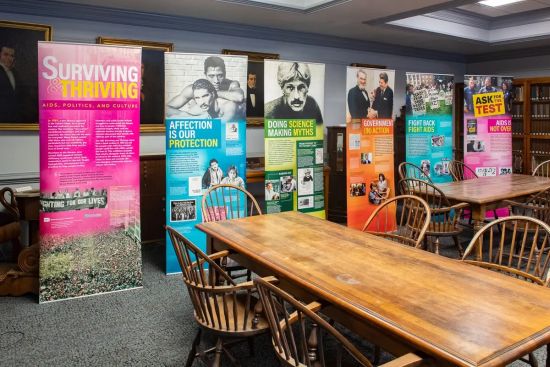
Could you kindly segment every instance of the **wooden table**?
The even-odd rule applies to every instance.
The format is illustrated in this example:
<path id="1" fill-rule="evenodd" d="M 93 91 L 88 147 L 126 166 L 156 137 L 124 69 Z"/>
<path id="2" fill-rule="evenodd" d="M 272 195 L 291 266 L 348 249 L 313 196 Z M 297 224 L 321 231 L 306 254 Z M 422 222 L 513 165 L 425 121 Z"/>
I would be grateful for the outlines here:
<path id="1" fill-rule="evenodd" d="M 478 366 L 494 366 L 506 364 L 550 342 L 550 289 L 535 285 L 467 264 L 401 245 L 333 223 L 296 212 L 287 212 L 234 220 L 198 224 L 198 228 L 207 234 L 209 251 L 228 249 L 232 251 L 236 260 L 261 275 L 276 275 L 281 281 L 281 286 L 303 297 L 309 296 L 333 305 L 325 310 L 328 315 L 377 343 L 396 356 L 411 352 L 431 356 L 441 365 Z"/>
<path id="2" fill-rule="evenodd" d="M 550 178 L 528 175 L 513 174 L 507 175 L 488 177 L 482 177 L 462 181 L 440 184 L 436 185 L 453 203 L 464 202 L 469 203 L 476 230 L 482 227 L 487 211 L 493 209 L 505 206 L 502 202 L 504 200 L 524 197 L 541 191 L 550 187 Z"/>

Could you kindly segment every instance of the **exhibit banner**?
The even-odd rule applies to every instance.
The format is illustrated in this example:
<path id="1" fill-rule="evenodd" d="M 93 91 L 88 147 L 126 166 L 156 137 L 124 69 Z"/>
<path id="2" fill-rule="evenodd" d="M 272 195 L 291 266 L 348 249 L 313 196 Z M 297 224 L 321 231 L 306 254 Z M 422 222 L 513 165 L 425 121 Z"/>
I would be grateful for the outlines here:
<path id="1" fill-rule="evenodd" d="M 464 92 L 464 163 L 471 167 L 478 176 L 494 176 L 512 173 L 512 117 L 511 113 L 513 100 L 512 85 L 513 77 L 494 76 L 466 75 L 464 81 L 465 85 Z"/>
<path id="2" fill-rule="evenodd" d="M 383 69 L 373 69 L 354 67 L 348 67 L 346 79 L 347 100 L 346 109 L 346 127 L 347 145 L 346 149 L 347 181 L 347 225 L 353 228 L 362 229 L 367 219 L 376 208 L 389 198 L 395 195 L 394 178 L 394 145 L 393 135 L 394 129 L 393 92 L 395 76 L 395 71 Z M 395 215 L 390 215 L 392 220 L 381 224 L 384 231 L 393 229 L 395 225 Z M 390 211 L 395 212 L 395 208 L 390 207 Z"/>
<path id="3" fill-rule="evenodd" d="M 449 163 L 453 158 L 453 111 L 454 89 L 454 76 L 445 74 L 421 73 L 406 73 L 406 124 L 405 128 L 406 134 L 406 161 L 414 164 L 421 168 L 425 175 L 436 184 L 453 181 L 449 169 Z"/>
<path id="4" fill-rule="evenodd" d="M 265 140 L 265 190 L 266 212 L 271 213 L 296 210 L 322 218 L 325 217 L 323 170 L 324 166 L 323 151 L 324 128 L 323 121 L 325 68 L 324 64 L 274 60 L 266 60 L 264 66 L 265 106 L 264 134 Z"/>
<path id="5" fill-rule="evenodd" d="M 246 98 L 247 56 L 226 56 L 178 53 L 165 53 L 166 109 L 166 223 L 185 236 L 206 252 L 206 235 L 194 227 L 203 220 L 201 201 L 204 193 L 213 186 L 219 184 L 231 184 L 245 188 L 246 173 Z M 168 234 L 166 240 L 166 273 L 180 273 L 181 269 Z M 215 218 L 230 219 L 234 210 L 225 212 L 222 207 L 207 209 L 214 211 Z M 232 199 L 233 204 L 246 202 L 245 194 L 240 193 L 239 200 Z"/>
<path id="6" fill-rule="evenodd" d="M 40 150 L 40 280 L 39 301 L 44 302 L 140 287 L 142 282 L 140 234 L 139 133 L 140 116 L 141 48 L 39 42 L 38 47 Z"/>

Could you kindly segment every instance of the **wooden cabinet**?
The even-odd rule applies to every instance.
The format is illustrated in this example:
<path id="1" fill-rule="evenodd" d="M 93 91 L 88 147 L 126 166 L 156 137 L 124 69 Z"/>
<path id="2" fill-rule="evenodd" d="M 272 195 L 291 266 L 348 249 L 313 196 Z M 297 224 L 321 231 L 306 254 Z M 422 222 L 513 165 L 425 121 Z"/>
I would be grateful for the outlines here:
<path id="1" fill-rule="evenodd" d="M 328 207 L 327 214 L 327 219 L 334 222 L 341 223 L 347 223 L 347 199 L 346 195 L 348 191 L 346 188 L 346 126 L 329 126 L 327 129 L 327 144 L 328 162 L 330 169 L 328 177 L 329 181 Z"/>
<path id="2" fill-rule="evenodd" d="M 165 222 L 165 196 L 166 184 L 165 161 L 165 155 L 145 155 L 140 157 L 140 169 L 141 203 L 140 207 L 141 217 L 141 237 L 144 244 L 153 242 L 165 239 L 165 232 L 164 228 Z"/>
<path id="3" fill-rule="evenodd" d="M 534 168 L 540 163 L 550 159 L 550 77 L 542 77 L 540 78 L 523 78 L 514 80 L 515 96 L 515 100 L 512 107 L 512 130 L 513 168 L 515 173 L 520 173 L 531 174 Z"/>

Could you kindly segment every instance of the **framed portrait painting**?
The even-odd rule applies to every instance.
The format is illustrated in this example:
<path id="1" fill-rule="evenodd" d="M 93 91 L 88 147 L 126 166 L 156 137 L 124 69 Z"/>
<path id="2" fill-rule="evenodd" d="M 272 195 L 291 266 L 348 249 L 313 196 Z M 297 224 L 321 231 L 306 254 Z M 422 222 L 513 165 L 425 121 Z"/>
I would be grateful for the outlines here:
<path id="1" fill-rule="evenodd" d="M 280 59 L 278 54 L 223 49 L 221 54 L 230 55 L 244 55 L 248 56 L 247 88 L 247 95 L 246 99 L 247 107 L 247 126 L 263 126 L 264 120 L 264 59 Z"/>
<path id="2" fill-rule="evenodd" d="M 5 21 L 0 21 L 0 130 L 38 130 L 38 50 L 37 45 L 38 41 L 52 41 L 52 27 L 48 25 Z"/>
<path id="3" fill-rule="evenodd" d="M 142 75 L 140 99 L 140 132 L 165 132 L 164 109 L 164 79 L 165 75 L 164 64 L 164 53 L 173 51 L 173 43 L 167 43 L 137 40 L 97 37 L 97 44 L 115 45 L 136 46 L 142 47 L 142 62 L 141 71 Z"/>

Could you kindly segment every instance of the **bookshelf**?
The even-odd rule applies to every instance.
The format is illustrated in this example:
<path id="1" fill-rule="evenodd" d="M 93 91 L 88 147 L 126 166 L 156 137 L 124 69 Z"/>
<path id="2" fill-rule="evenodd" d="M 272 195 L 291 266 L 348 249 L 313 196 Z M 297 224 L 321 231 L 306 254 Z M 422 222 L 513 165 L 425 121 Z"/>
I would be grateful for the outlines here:
<path id="1" fill-rule="evenodd" d="M 514 80 L 515 95 L 516 97 L 512 107 L 512 125 L 513 165 L 515 173 L 531 174 L 533 169 L 540 163 L 550 159 L 550 77 L 543 77 L 539 78 L 522 78 Z"/>

